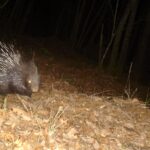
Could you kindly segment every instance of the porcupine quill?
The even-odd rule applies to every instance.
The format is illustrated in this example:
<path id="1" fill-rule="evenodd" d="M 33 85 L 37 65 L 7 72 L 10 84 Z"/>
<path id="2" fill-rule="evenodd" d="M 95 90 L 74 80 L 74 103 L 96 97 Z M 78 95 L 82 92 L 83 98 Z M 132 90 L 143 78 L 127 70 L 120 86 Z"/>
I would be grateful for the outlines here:
<path id="1" fill-rule="evenodd" d="M 15 94 L 25 95 L 31 97 L 32 93 L 33 92 L 37 92 L 39 89 L 39 76 L 38 69 L 33 59 L 27 62 L 23 61 L 21 53 L 19 51 L 15 51 L 14 49 L 14 45 L 6 45 L 5 43 L 1 42 L 0 43 L 0 94 L 7 95 L 5 94 L 17 93 Z"/>

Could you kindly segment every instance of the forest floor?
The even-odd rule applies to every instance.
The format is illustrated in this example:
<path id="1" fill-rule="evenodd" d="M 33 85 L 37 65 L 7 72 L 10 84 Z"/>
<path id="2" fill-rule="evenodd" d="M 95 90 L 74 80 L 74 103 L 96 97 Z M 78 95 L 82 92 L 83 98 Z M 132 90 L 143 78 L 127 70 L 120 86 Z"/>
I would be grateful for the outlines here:
<path id="1" fill-rule="evenodd" d="M 125 85 L 116 78 L 109 75 L 103 72 L 97 71 L 99 70 L 84 59 L 82 59 L 75 55 L 69 55 L 65 52 L 70 49 L 61 42 L 56 44 L 52 41 L 51 43 L 45 43 L 40 40 L 38 41 L 32 41 L 33 48 L 39 49 L 39 54 L 37 57 L 41 79 L 41 85 L 38 93 L 33 93 L 32 98 L 30 98 L 14 95 L 7 95 L 7 106 L 3 107 L 3 101 L 1 96 L 0 123 L 0 149 L 3 150 L 150 150 L 150 110 L 143 101 L 139 101 L 137 97 L 123 98 Z M 57 53 L 61 50 L 60 54 Z"/>

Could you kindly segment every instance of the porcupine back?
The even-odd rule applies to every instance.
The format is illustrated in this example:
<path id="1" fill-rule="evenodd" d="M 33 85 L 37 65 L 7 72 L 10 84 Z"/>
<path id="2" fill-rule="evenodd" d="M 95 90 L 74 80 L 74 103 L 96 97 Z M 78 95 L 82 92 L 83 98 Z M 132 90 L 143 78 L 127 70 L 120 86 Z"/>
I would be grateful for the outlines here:
<path id="1" fill-rule="evenodd" d="M 31 96 L 32 92 L 37 92 L 39 88 L 39 76 L 37 67 L 34 62 L 34 60 L 32 60 L 28 62 L 23 61 L 21 54 L 19 51 L 14 51 L 14 46 L 12 45 L 7 45 L 1 42 L 0 43 L 0 94 L 4 94 L 15 93 L 22 95 L 24 95 Z"/>

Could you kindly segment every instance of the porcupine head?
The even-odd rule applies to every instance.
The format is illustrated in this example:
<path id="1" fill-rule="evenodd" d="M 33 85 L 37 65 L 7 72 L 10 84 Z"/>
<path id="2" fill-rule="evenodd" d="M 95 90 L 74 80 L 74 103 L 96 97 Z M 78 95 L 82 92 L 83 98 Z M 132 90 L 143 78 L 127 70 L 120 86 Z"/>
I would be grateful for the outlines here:
<path id="1" fill-rule="evenodd" d="M 12 45 L 7 45 L 1 42 L 0 43 L 0 94 L 4 94 L 15 93 L 22 95 L 31 96 L 32 92 L 37 92 L 39 89 L 39 75 L 37 67 L 35 64 L 33 59 L 27 62 L 23 60 L 21 55 L 18 51 L 14 51 L 14 46 Z"/>
<path id="2" fill-rule="evenodd" d="M 39 83 L 40 79 L 37 66 L 35 65 L 34 58 L 31 58 L 33 59 L 26 63 L 23 63 L 25 71 L 26 79 L 27 82 L 29 87 L 30 88 L 32 92 L 38 92 L 39 88 Z"/>

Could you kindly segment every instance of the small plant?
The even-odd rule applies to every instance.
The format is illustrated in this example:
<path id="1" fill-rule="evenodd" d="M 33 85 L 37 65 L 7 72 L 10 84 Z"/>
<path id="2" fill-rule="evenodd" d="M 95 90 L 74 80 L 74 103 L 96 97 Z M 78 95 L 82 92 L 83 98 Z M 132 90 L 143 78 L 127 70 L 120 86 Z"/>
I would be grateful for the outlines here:
<path id="1" fill-rule="evenodd" d="M 49 121 L 49 134 L 50 136 L 54 135 L 55 131 L 56 133 L 57 128 L 61 126 L 63 124 L 58 124 L 59 122 L 60 117 L 61 117 L 65 110 L 66 109 L 62 109 L 64 108 L 60 106 L 57 112 L 54 116 L 50 116 Z"/>
<path id="2" fill-rule="evenodd" d="M 135 93 L 136 93 L 138 89 L 136 87 L 133 91 L 131 88 L 131 79 L 130 81 L 131 77 L 131 74 L 133 63 L 131 63 L 130 66 L 128 74 L 127 80 L 124 91 L 128 99 L 132 99 L 135 95 Z"/>

